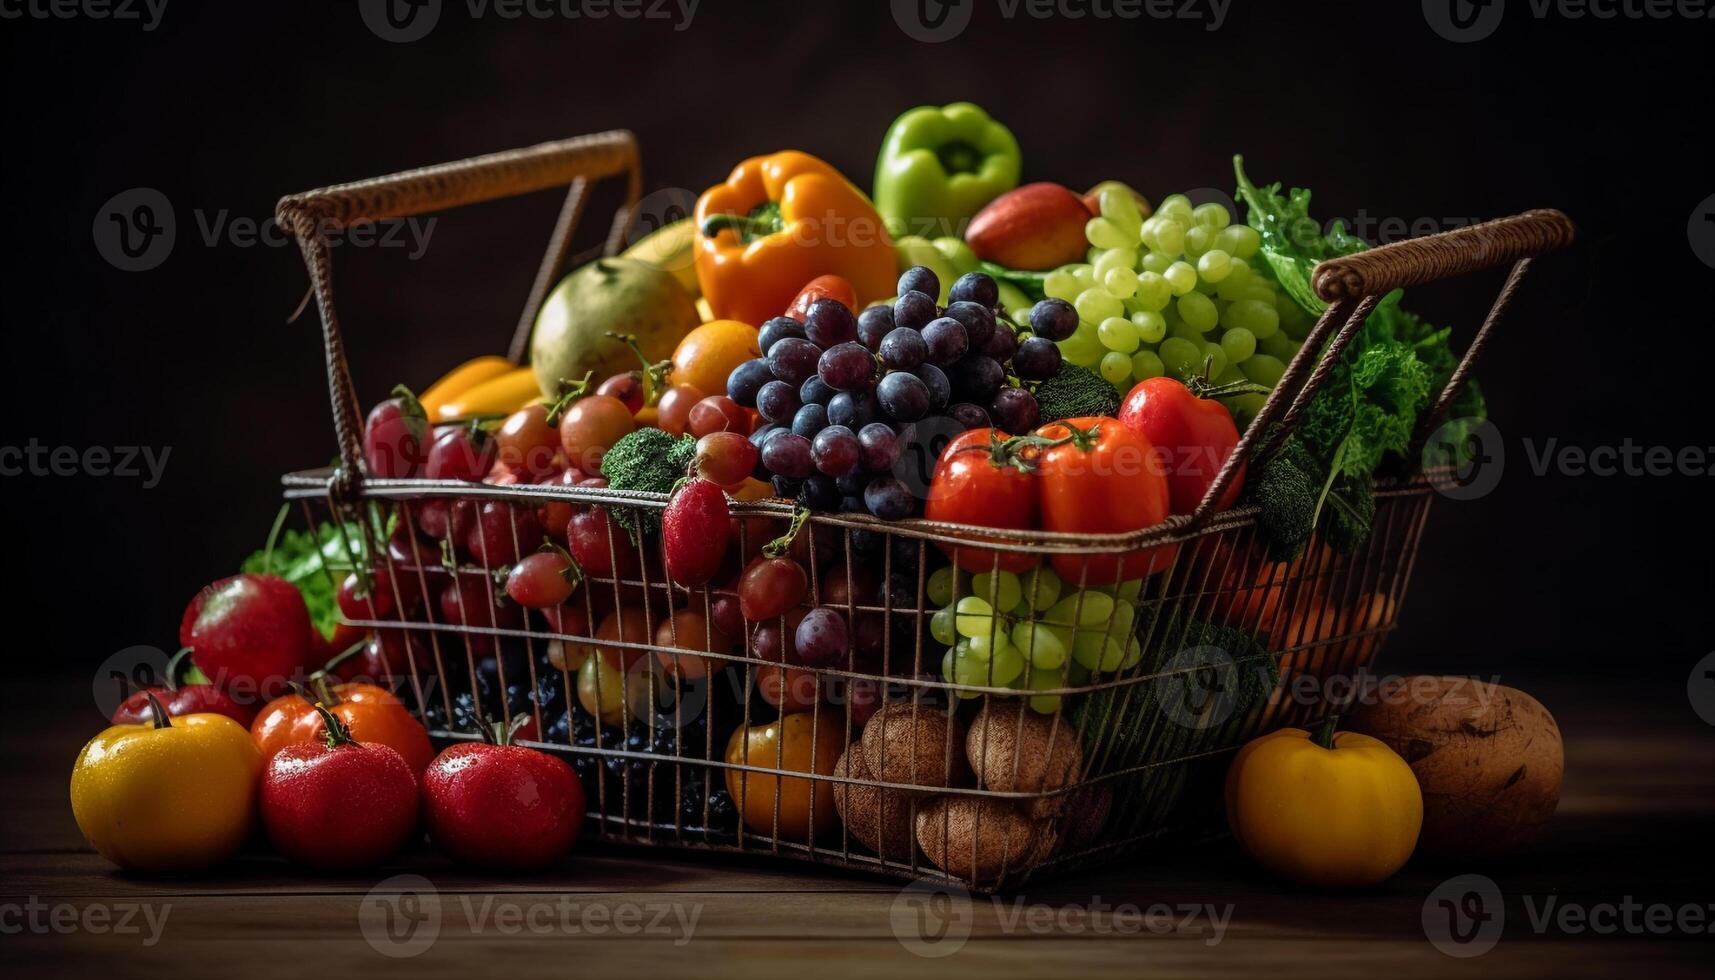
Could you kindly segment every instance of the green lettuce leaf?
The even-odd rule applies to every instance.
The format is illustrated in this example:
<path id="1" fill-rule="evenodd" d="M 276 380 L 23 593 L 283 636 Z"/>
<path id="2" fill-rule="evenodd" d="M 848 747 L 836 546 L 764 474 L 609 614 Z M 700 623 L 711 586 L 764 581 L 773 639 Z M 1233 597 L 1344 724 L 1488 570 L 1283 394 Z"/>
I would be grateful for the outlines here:
<path id="1" fill-rule="evenodd" d="M 295 585 L 303 596 L 313 622 L 325 637 L 331 638 L 340 616 L 335 592 L 346 575 L 366 559 L 366 549 L 362 526 L 356 522 L 346 522 L 343 535 L 339 526 L 325 522 L 319 524 L 314 533 L 292 529 L 281 530 L 289 505 L 276 521 L 269 543 L 246 558 L 239 569 L 246 574 L 273 574 Z M 382 520 L 377 512 L 372 515 L 377 540 L 386 541 L 391 529 L 391 520 Z"/>

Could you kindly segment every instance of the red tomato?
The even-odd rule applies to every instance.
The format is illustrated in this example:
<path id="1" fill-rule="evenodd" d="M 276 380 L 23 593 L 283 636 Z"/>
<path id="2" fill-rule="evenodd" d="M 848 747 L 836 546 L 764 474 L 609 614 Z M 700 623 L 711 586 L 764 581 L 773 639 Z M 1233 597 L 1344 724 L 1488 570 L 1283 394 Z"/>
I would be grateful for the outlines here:
<path id="1" fill-rule="evenodd" d="M 418 824 L 418 779 L 405 758 L 386 744 L 355 742 L 341 726 L 330 745 L 319 739 L 286 746 L 269 760 L 262 776 L 259 795 L 261 819 L 270 839 L 284 855 L 295 862 L 323 869 L 375 866 L 399 851 L 408 843 Z"/>
<path id="2" fill-rule="evenodd" d="M 1155 377 L 1140 382 L 1127 395 L 1117 416 L 1126 427 L 1145 438 L 1163 455 L 1170 496 L 1171 514 L 1192 514 L 1241 438 L 1230 412 L 1217 400 L 1196 398 L 1184 384 L 1169 377 Z M 1220 511 L 1234 505 L 1242 489 L 1244 473 L 1242 465 L 1215 508 Z"/>
<path id="3" fill-rule="evenodd" d="M 838 300 L 856 313 L 857 301 L 855 289 L 850 282 L 838 275 L 828 274 L 813 278 L 800 292 L 788 307 L 785 315 L 801 322 L 805 320 L 807 311 L 811 303 L 824 298 Z"/>
<path id="4" fill-rule="evenodd" d="M 422 781 L 423 816 L 430 838 L 460 864 L 531 871 L 541 869 L 564 857 L 578 838 L 585 812 L 584 790 L 570 766 L 555 757 L 521 746 L 465 742 L 446 749 L 431 763 Z"/>
<path id="5" fill-rule="evenodd" d="M 1016 530 L 1038 528 L 1039 494 L 1035 475 L 1017 464 L 1032 460 L 1001 447 L 1008 434 L 995 429 L 979 428 L 963 432 L 949 443 L 938 459 L 928 492 L 924 517 L 931 520 Z M 961 567 L 974 572 L 990 571 L 998 560 L 1000 569 L 1016 572 L 1036 566 L 1040 557 L 1034 554 L 940 545 Z"/>
<path id="6" fill-rule="evenodd" d="M 1049 531 L 1091 534 L 1130 532 L 1153 526 L 1169 516 L 1169 489 L 1161 464 L 1150 442 L 1111 417 L 1084 417 L 1039 427 L 1036 434 L 1052 440 L 1072 435 L 1071 441 L 1041 451 L 1039 470 L 1042 527 Z M 1172 559 L 1176 545 L 1086 557 L 1068 554 L 1052 556 L 1053 567 L 1069 584 L 1108 585 L 1163 570 Z"/>

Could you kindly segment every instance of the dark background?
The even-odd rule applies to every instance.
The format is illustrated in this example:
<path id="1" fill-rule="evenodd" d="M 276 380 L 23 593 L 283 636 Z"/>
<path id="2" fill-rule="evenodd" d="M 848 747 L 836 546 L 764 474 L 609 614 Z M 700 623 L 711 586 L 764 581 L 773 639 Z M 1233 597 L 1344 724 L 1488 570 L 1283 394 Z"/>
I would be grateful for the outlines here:
<path id="1" fill-rule="evenodd" d="M 171 446 L 164 482 L 151 491 L 126 478 L 3 477 L 9 615 L 37 637 L 10 657 L 26 669 L 87 677 L 108 654 L 138 643 L 172 649 L 185 600 L 262 543 L 278 505 L 279 474 L 323 463 L 335 452 L 315 317 L 286 324 L 307 283 L 294 247 L 204 243 L 196 218 L 268 218 L 280 194 L 569 135 L 625 126 L 639 134 L 649 188 L 705 188 L 747 155 L 792 146 L 826 157 L 867 189 L 881 133 L 910 106 L 971 98 L 1011 126 L 1025 150 L 1026 176 L 1080 187 L 1118 176 L 1157 198 L 1176 189 L 1231 186 L 1230 154 L 1244 152 L 1253 178 L 1313 187 L 1317 214 L 1459 221 L 1554 205 L 1580 224 L 1580 246 L 1542 263 L 1479 372 L 1510 459 L 1491 496 L 1434 507 L 1402 628 L 1389 643 L 1384 668 L 1490 674 L 1525 687 L 1573 674 L 1640 682 L 1682 711 L 1686 670 L 1711 647 L 1708 477 L 1534 476 L 1523 443 L 1711 445 L 1705 388 L 1715 275 L 1689 248 L 1686 224 L 1715 183 L 1705 152 L 1715 21 L 1535 20 L 1520 1 L 1489 40 L 1450 44 L 1429 29 L 1417 4 L 1235 2 L 1220 31 L 1181 21 L 1004 20 L 998 0 L 980 0 L 963 36 L 935 46 L 909 40 L 882 2 L 702 2 L 688 31 L 660 21 L 470 20 L 464 4 L 449 2 L 435 31 L 418 43 L 388 44 L 366 29 L 353 4 L 171 4 L 159 26 L 88 20 L 5 20 L 4 199 L 7 203 L 4 445 Z M 442 216 L 421 261 L 393 249 L 340 249 L 335 273 L 356 378 L 367 403 L 401 380 L 419 388 L 465 356 L 504 349 L 559 201 L 552 193 Z M 133 186 L 158 188 L 174 205 L 179 237 L 168 261 L 147 273 L 117 271 L 93 247 L 92 220 L 107 199 Z M 1412 305 L 1469 333 L 1499 276 L 1414 294 Z"/>

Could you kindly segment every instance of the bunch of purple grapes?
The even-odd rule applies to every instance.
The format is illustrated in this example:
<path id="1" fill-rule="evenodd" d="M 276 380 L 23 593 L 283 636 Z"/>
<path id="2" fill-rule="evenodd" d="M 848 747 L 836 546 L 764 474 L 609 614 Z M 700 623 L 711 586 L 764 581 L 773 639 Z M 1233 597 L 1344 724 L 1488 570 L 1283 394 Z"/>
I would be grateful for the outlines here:
<path id="1" fill-rule="evenodd" d="M 959 430 L 993 426 L 1013 434 L 1034 430 L 1040 417 L 1036 399 L 1021 383 L 1049 378 L 1060 370 L 1060 349 L 1050 340 L 1032 337 L 1020 342 L 1012 324 L 999 314 L 998 284 L 980 271 L 963 275 L 949 287 L 947 307 L 936 306 L 941 284 L 932 269 L 914 266 L 901 275 L 894 304 L 873 306 L 857 314 L 838 300 L 820 299 L 810 305 L 802 322 L 784 315 L 767 321 L 758 332 L 761 357 L 740 365 L 729 377 L 726 393 L 742 406 L 755 408 L 765 421 L 750 437 L 759 450 L 758 478 L 771 480 L 776 494 L 800 499 L 813 509 L 867 512 L 888 520 L 913 516 L 920 501 L 893 472 L 906 447 L 913 445 L 925 420 L 947 418 Z"/>

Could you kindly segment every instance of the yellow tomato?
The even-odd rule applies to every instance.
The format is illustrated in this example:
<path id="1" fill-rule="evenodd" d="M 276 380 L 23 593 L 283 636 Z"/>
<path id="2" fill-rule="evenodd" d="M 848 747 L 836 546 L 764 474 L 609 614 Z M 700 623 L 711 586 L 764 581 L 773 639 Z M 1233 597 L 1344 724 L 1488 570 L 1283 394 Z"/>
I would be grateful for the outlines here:
<path id="1" fill-rule="evenodd" d="M 1235 757 L 1227 775 L 1226 798 L 1229 824 L 1241 847 L 1271 871 L 1298 883 L 1327 887 L 1355 887 L 1379 884 L 1397 871 L 1413 853 L 1422 824 L 1423 802 L 1417 779 L 1407 763 L 1378 739 L 1348 731 L 1314 740 L 1306 730 L 1289 728 L 1264 735 L 1244 746 Z"/>
<path id="2" fill-rule="evenodd" d="M 212 865 L 233 855 L 251 831 L 262 758 L 247 729 L 221 714 L 197 713 L 167 719 L 163 713 L 155 724 L 114 725 L 91 740 L 77 757 L 69 789 L 75 820 L 89 843 L 102 855 L 122 868 L 159 872 L 187 871 Z"/>
<path id="3" fill-rule="evenodd" d="M 742 363 L 760 356 L 757 328 L 735 320 L 715 320 L 693 329 L 681 340 L 672 357 L 673 369 L 670 379 L 672 385 L 689 384 L 705 395 L 725 395 L 728 376 Z"/>
<path id="4" fill-rule="evenodd" d="M 750 501 L 770 499 L 773 495 L 773 489 L 771 485 L 762 481 L 751 478 L 747 478 L 737 489 L 729 494 L 737 501 Z"/>
<path id="5" fill-rule="evenodd" d="M 750 831 L 789 840 L 808 841 L 812 831 L 824 841 L 836 825 L 832 782 L 788 777 L 730 768 L 726 772 L 727 787 Z M 832 709 L 828 711 L 792 713 L 775 722 L 736 729 L 729 742 L 725 756 L 728 764 L 828 775 L 846 749 L 843 722 Z M 778 826 L 775 820 L 778 799 Z"/>

